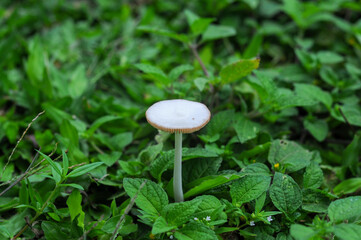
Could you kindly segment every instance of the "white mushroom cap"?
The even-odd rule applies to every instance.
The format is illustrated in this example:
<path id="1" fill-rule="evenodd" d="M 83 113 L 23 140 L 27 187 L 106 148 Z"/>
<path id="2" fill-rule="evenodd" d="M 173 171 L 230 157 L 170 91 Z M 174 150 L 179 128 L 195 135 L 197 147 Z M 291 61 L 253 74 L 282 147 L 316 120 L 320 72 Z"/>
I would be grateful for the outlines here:
<path id="1" fill-rule="evenodd" d="M 179 99 L 173 100 L 166 100 L 158 102 L 152 105 L 146 112 L 146 117 L 148 122 L 154 127 L 161 130 L 173 133 L 173 132 L 190 133 L 197 131 L 203 127 L 209 122 L 211 115 L 209 110 L 204 104 L 197 102 L 187 100 Z"/>

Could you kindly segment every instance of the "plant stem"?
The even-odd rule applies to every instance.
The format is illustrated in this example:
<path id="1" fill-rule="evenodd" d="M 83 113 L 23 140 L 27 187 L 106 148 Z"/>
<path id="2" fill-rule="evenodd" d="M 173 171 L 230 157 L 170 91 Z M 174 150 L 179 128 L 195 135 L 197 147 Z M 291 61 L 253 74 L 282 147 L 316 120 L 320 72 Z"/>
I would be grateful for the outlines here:
<path id="1" fill-rule="evenodd" d="M 38 211 L 37 212 L 35 216 L 30 220 L 29 224 L 25 225 L 12 239 L 13 240 L 17 239 L 19 237 L 26 231 L 30 224 L 31 226 L 35 221 L 43 212 L 45 208 L 48 204 L 48 202 L 52 199 L 58 188 L 58 183 L 56 186 L 47 199 L 44 203 L 40 210 Z M 61 182 L 59 183 L 60 185 L 61 183 Z"/>
<path id="2" fill-rule="evenodd" d="M 174 172 L 173 177 L 174 175 L 173 181 L 174 197 L 176 202 L 183 202 L 184 200 L 182 186 L 182 133 L 180 132 L 176 132 L 175 135 L 175 153 L 174 168 Z"/>

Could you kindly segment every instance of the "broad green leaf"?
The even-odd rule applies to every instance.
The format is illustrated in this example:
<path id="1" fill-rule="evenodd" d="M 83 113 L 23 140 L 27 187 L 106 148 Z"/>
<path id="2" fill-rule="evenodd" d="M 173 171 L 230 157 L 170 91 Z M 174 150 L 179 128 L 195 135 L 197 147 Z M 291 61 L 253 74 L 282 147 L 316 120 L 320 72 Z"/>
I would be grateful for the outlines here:
<path id="1" fill-rule="evenodd" d="M 126 146 L 128 146 L 133 140 L 133 133 L 131 132 L 123 132 L 125 133 L 121 133 L 117 134 L 110 139 L 110 143 L 112 148 L 120 152 L 122 152 Z"/>
<path id="2" fill-rule="evenodd" d="M 216 235 L 213 230 L 212 230 L 203 224 L 201 223 L 195 222 L 191 222 L 184 227 L 174 233 L 174 236 L 179 240 L 216 240 L 218 239 Z"/>
<path id="3" fill-rule="evenodd" d="M 346 122 L 345 121 L 339 110 L 336 108 L 341 108 L 341 109 L 347 120 L 351 125 L 353 125 L 361 127 L 361 108 L 357 105 L 348 105 L 340 106 L 336 105 L 335 110 L 331 113 L 333 117 L 342 122 Z"/>
<path id="4" fill-rule="evenodd" d="M 266 164 L 260 163 L 254 163 L 247 166 L 241 170 L 241 175 L 259 175 L 268 176 L 272 176 L 270 171 Z"/>
<path id="5" fill-rule="evenodd" d="M 360 172 L 359 163 L 359 159 L 361 152 L 361 130 L 354 135 L 352 142 L 346 147 L 342 154 L 342 160 L 343 158 L 342 164 L 345 168 L 349 168 L 353 175 L 358 175 Z"/>
<path id="6" fill-rule="evenodd" d="M 148 163 L 151 162 L 159 155 L 163 148 L 163 144 L 161 142 L 160 144 L 154 145 L 152 145 L 141 151 L 138 157 L 139 160 L 144 163 Z"/>
<path id="7" fill-rule="evenodd" d="M 174 150 L 173 152 L 169 151 L 161 153 L 155 160 L 151 162 L 150 168 L 150 172 L 152 176 L 158 180 L 158 182 L 161 182 L 161 177 L 163 173 L 164 172 L 170 168 L 171 168 L 174 162 Z"/>
<path id="8" fill-rule="evenodd" d="M 208 79 L 204 78 L 196 78 L 194 81 L 195 86 L 197 87 L 199 91 L 203 91 L 205 87 L 208 82 Z"/>
<path id="9" fill-rule="evenodd" d="M 339 196 L 356 192 L 357 190 L 361 188 L 361 178 L 349 178 L 351 179 L 347 179 L 338 184 L 337 186 L 333 188 L 333 193 Z"/>
<path id="10" fill-rule="evenodd" d="M 223 159 L 219 157 L 217 158 L 206 158 L 194 159 L 194 160 L 183 163 L 182 169 L 183 183 L 187 184 L 188 183 L 197 179 L 211 175 L 216 175 L 221 164 L 222 160 Z"/>
<path id="11" fill-rule="evenodd" d="M 156 235 L 157 234 L 164 233 L 162 232 L 167 232 L 173 229 L 177 228 L 177 226 L 173 226 L 168 224 L 168 222 L 164 219 L 165 218 L 161 216 L 157 218 L 153 225 L 152 230 L 152 234 Z"/>
<path id="12" fill-rule="evenodd" d="M 96 163 L 92 163 L 81 166 L 75 169 L 69 173 L 67 177 L 71 178 L 80 176 L 85 174 L 98 167 L 104 163 L 101 162 L 94 162 Z"/>
<path id="13" fill-rule="evenodd" d="M 330 93 L 323 90 L 317 86 L 308 84 L 304 84 L 298 83 L 299 84 L 295 84 L 295 91 L 298 97 L 306 98 L 314 101 L 323 103 L 326 107 L 331 108 L 332 102 L 333 101 L 332 97 Z"/>
<path id="14" fill-rule="evenodd" d="M 296 182 L 290 176 L 277 172 L 276 172 L 274 176 L 273 182 L 270 188 L 270 196 L 273 203 L 276 207 L 278 209 L 287 215 L 290 215 L 300 207 L 302 203 L 302 194 L 300 189 Z"/>
<path id="15" fill-rule="evenodd" d="M 41 226 L 42 229 L 44 233 L 44 235 L 46 239 L 59 240 L 69 239 L 69 230 L 54 222 L 46 221 L 42 221 Z"/>
<path id="16" fill-rule="evenodd" d="M 268 160 L 273 166 L 278 163 L 282 166 L 286 168 L 288 172 L 294 172 L 299 170 L 309 165 L 310 161 L 312 157 L 312 153 L 309 151 L 304 149 L 299 145 L 295 142 L 290 141 L 286 140 L 276 140 L 272 142 L 271 147 L 269 151 Z"/>
<path id="17" fill-rule="evenodd" d="M 176 81 L 179 77 L 180 76 L 185 72 L 188 71 L 192 70 L 195 68 L 191 65 L 186 64 L 178 66 L 171 70 L 168 76 L 172 81 Z"/>
<path id="18" fill-rule="evenodd" d="M 163 84 L 166 84 L 170 82 L 169 78 L 168 77 L 160 68 L 153 66 L 149 64 L 135 64 L 135 67 L 147 74 L 153 79 Z"/>
<path id="19" fill-rule="evenodd" d="M 211 18 L 201 18 L 192 12 L 188 10 L 186 10 L 185 13 L 187 20 L 188 24 L 190 27 L 194 35 L 198 35 L 204 32 L 208 27 L 211 22 L 215 19 Z"/>
<path id="20" fill-rule="evenodd" d="M 328 131 L 329 131 L 327 122 L 323 120 L 317 119 L 313 121 L 306 119 L 303 122 L 304 126 L 312 135 L 317 141 L 322 142 L 327 137 Z"/>
<path id="21" fill-rule="evenodd" d="M 209 25 L 205 32 L 202 35 L 202 42 L 218 39 L 223 38 L 225 38 L 236 35 L 236 31 L 233 27 L 217 25 L 210 24 L 212 25 Z"/>
<path id="22" fill-rule="evenodd" d="M 139 208 L 146 212 L 146 213 L 155 217 L 160 216 L 162 211 L 164 207 L 168 205 L 168 197 L 165 191 L 157 184 L 151 181 L 144 179 L 138 179 L 124 178 L 123 183 L 124 188 L 128 195 L 133 198 L 138 191 L 142 183 L 145 181 L 145 185 L 139 192 L 135 202 Z"/>
<path id="23" fill-rule="evenodd" d="M 190 184 L 195 186 L 188 190 L 184 195 L 185 199 L 202 193 L 208 190 L 226 183 L 239 178 L 241 177 L 239 175 L 229 174 L 224 174 L 226 175 L 211 176 L 205 177 L 203 181 L 203 179 L 196 180 L 197 184 L 191 183 Z"/>
<path id="24" fill-rule="evenodd" d="M 256 123 L 253 122 L 245 117 L 241 115 L 236 115 L 236 119 L 234 124 L 233 126 L 237 134 L 238 138 L 241 143 L 245 143 L 247 141 L 255 138 L 260 130 L 260 126 Z"/>
<path id="25" fill-rule="evenodd" d="M 330 201 L 328 197 L 320 191 L 316 189 L 304 189 L 302 193 L 303 194 L 303 198 L 302 209 L 309 212 L 323 213 L 327 212 L 327 209 L 330 203 Z"/>
<path id="26" fill-rule="evenodd" d="M 198 207 L 201 202 L 199 199 L 192 199 L 194 200 L 183 202 L 173 203 L 169 204 L 163 208 L 161 215 L 165 218 L 166 222 L 171 226 L 176 226 L 178 227 L 186 223 L 192 219 L 194 218 L 194 214 Z"/>
<path id="27" fill-rule="evenodd" d="M 234 110 L 226 110 L 213 115 L 209 123 L 206 125 L 207 135 L 212 136 L 222 133 L 230 126 L 232 121 L 233 121 L 234 115 Z"/>
<path id="28" fill-rule="evenodd" d="M 122 117 L 109 115 L 108 116 L 104 116 L 98 119 L 94 122 L 93 123 L 90 127 L 86 132 L 86 133 L 88 136 L 92 136 L 97 129 L 102 125 L 109 122 L 116 120 L 118 120 L 122 119 Z"/>
<path id="29" fill-rule="evenodd" d="M 230 192 L 232 199 L 232 203 L 236 206 L 240 206 L 245 203 L 249 202 L 257 198 L 266 191 L 267 191 L 271 181 L 271 177 L 258 175 L 260 176 L 257 176 L 247 175 L 243 177 L 234 181 L 231 186 Z"/>
<path id="30" fill-rule="evenodd" d="M 342 240 L 359 240 L 361 235 L 361 226 L 356 224 L 348 223 L 350 224 L 342 223 L 335 226 L 334 227 L 334 231 L 333 231 L 338 238 Z"/>
<path id="31" fill-rule="evenodd" d="M 78 216 L 82 211 L 82 206 L 81 201 L 82 203 L 82 197 L 80 192 L 76 189 L 74 189 L 67 199 L 66 203 L 68 207 L 71 218 L 71 221 L 73 221 L 77 215 Z"/>
<path id="32" fill-rule="evenodd" d="M 109 154 L 99 154 L 98 157 L 100 161 L 105 163 L 108 167 L 112 166 L 115 162 L 119 160 L 122 154 L 121 152 L 113 151 Z"/>
<path id="33" fill-rule="evenodd" d="M 335 52 L 329 51 L 320 51 L 317 53 L 317 57 L 319 61 L 323 64 L 336 64 L 341 62 L 345 59 L 342 56 Z"/>
<path id="34" fill-rule="evenodd" d="M 312 228 L 308 227 L 298 224 L 292 224 L 290 229 L 290 233 L 292 237 L 296 240 L 302 240 L 309 239 L 313 239 L 313 237 L 317 234 Z"/>
<path id="35" fill-rule="evenodd" d="M 354 197 L 349 197 L 344 199 L 340 199 L 333 202 L 332 202 L 328 208 L 328 215 L 331 221 L 334 223 L 345 221 L 347 220 L 350 224 L 351 223 L 355 222 L 361 219 L 361 196 L 352 196 Z"/>
<path id="36" fill-rule="evenodd" d="M 199 219 L 202 219 L 207 217 L 211 217 L 211 220 L 217 220 L 218 216 L 221 215 L 217 211 L 218 209 L 223 208 L 222 204 L 219 199 L 215 197 L 210 195 L 203 195 L 196 198 L 195 199 L 200 201 L 200 204 L 199 204 L 197 209 L 193 215 Z"/>
<path id="37" fill-rule="evenodd" d="M 323 174 L 322 170 L 318 164 L 314 162 L 310 162 L 312 163 L 307 167 L 303 177 L 303 184 L 304 188 L 318 188 L 322 185 L 323 181 Z"/>
<path id="38" fill-rule="evenodd" d="M 149 26 L 141 26 L 137 27 L 137 31 L 138 30 L 146 32 L 153 33 L 158 35 L 165 36 L 170 38 L 184 43 L 188 43 L 189 41 L 188 37 L 186 35 L 182 34 L 178 34 L 174 32 L 168 30 L 156 28 Z"/>
<path id="39" fill-rule="evenodd" d="M 239 79 L 248 75 L 254 70 L 258 68 L 260 62 L 260 58 L 256 58 L 252 59 L 248 59 L 248 60 L 244 59 L 228 65 L 222 68 L 220 75 L 222 83 L 225 84 L 233 82 Z"/>
<path id="40" fill-rule="evenodd" d="M 62 136 L 63 137 L 67 138 L 69 141 L 70 146 L 78 148 L 79 146 L 79 141 L 78 132 L 76 128 L 67 120 L 63 120 L 60 126 L 60 132 Z"/>
<path id="41" fill-rule="evenodd" d="M 7 230 L 4 232 L 1 231 L 0 234 L 0 238 L 2 233 L 11 237 L 15 236 L 26 224 L 26 222 L 25 218 L 30 214 L 28 210 L 24 209 L 25 210 L 21 210 L 16 214 L 12 215 L 10 218 L 5 220 L 5 218 L 0 224 L 0 231 L 3 228 Z M 3 238 L 6 239 L 11 239 L 9 238 Z"/>
<path id="42" fill-rule="evenodd" d="M 85 92 L 90 82 L 86 75 L 86 69 L 84 65 L 83 64 L 79 64 L 72 74 L 70 78 L 70 83 L 69 81 L 68 89 L 69 93 L 72 98 L 78 98 L 82 96 Z"/>

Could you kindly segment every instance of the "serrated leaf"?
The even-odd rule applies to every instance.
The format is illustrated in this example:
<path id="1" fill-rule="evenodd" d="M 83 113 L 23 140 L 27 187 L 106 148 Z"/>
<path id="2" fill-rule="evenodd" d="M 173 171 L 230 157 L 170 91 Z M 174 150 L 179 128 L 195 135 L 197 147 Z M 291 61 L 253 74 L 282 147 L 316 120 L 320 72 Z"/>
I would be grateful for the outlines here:
<path id="1" fill-rule="evenodd" d="M 282 166 L 286 167 L 287 171 L 294 172 L 299 170 L 309 165 L 310 161 L 312 157 L 312 153 L 309 151 L 304 149 L 299 145 L 295 142 L 284 140 L 276 140 L 272 142 L 271 147 L 269 151 L 268 160 L 273 166 L 278 163 Z"/>
<path id="2" fill-rule="evenodd" d="M 328 197 L 317 189 L 304 189 L 302 193 L 303 194 L 303 198 L 302 209 L 309 212 L 323 213 L 327 212 L 327 209 L 330 203 L 330 201 Z"/>
<path id="3" fill-rule="evenodd" d="M 323 174 L 322 170 L 318 164 L 314 162 L 310 162 L 312 163 L 307 167 L 303 177 L 303 182 L 304 188 L 318 188 L 322 185 L 323 179 Z"/>
<path id="4" fill-rule="evenodd" d="M 193 215 L 199 219 L 202 219 L 207 217 L 211 217 L 211 220 L 217 220 L 219 213 L 217 213 L 218 208 L 222 208 L 222 205 L 220 201 L 216 197 L 209 195 L 204 195 L 200 196 L 195 198 L 195 199 L 200 202 L 197 209 Z"/>
<path id="5" fill-rule="evenodd" d="M 67 176 L 67 177 L 71 178 L 80 176 L 87 173 L 103 164 L 102 162 L 94 162 L 96 163 L 92 163 L 81 166 L 70 172 Z"/>
<path id="6" fill-rule="evenodd" d="M 258 68 L 260 62 L 260 58 L 253 58 L 255 59 L 241 60 L 223 67 L 220 73 L 222 84 L 225 84 L 233 82 L 241 78 L 246 76 L 252 72 L 254 70 Z"/>
<path id="7" fill-rule="evenodd" d="M 335 226 L 334 227 L 334 231 L 333 231 L 338 238 L 342 240 L 359 240 L 361 235 L 361 226 L 356 224 L 349 224 L 343 223 Z"/>
<path id="8" fill-rule="evenodd" d="M 137 206 L 148 214 L 153 216 L 155 219 L 160 216 L 162 211 L 164 207 L 168 205 L 168 197 L 165 191 L 157 184 L 149 180 L 145 179 L 138 179 L 124 178 L 123 183 L 124 188 L 127 193 L 132 199 L 138 191 L 142 183 L 145 181 L 145 185 L 139 192 L 135 202 Z"/>
<path id="9" fill-rule="evenodd" d="M 309 84 L 304 84 L 298 83 L 300 84 L 295 84 L 295 91 L 298 97 L 300 97 L 313 100 L 325 104 L 326 107 L 331 108 L 333 99 L 330 93 L 323 90 L 317 86 Z"/>
<path id="10" fill-rule="evenodd" d="M 316 235 L 315 231 L 312 228 L 308 227 L 298 224 L 292 224 L 290 229 L 290 233 L 292 237 L 296 240 L 299 240 L 312 239 L 312 237 Z"/>
<path id="11" fill-rule="evenodd" d="M 236 35 L 236 30 L 232 27 L 226 26 L 216 25 L 210 24 L 207 29 L 202 35 L 202 42 L 213 40 L 217 39 L 224 38 Z"/>
<path id="12" fill-rule="evenodd" d="M 328 208 L 328 215 L 331 221 L 334 223 L 345 221 L 347 220 L 350 224 L 351 223 L 355 222 L 361 219 L 361 196 L 352 196 L 354 197 L 349 197 L 344 199 L 340 199 L 333 202 L 332 202 Z"/>
<path id="13" fill-rule="evenodd" d="M 195 222 L 191 222 L 184 227 L 174 233 L 174 236 L 179 240 L 216 240 L 218 239 L 216 235 L 213 231 L 203 224 L 201 223 Z"/>
<path id="14" fill-rule="evenodd" d="M 152 234 L 154 234 L 154 235 L 169 231 L 173 229 L 177 228 L 177 226 L 173 226 L 168 224 L 164 217 L 161 216 L 157 218 L 153 225 L 152 230 Z"/>
<path id="15" fill-rule="evenodd" d="M 273 182 L 270 188 L 270 196 L 273 203 L 276 207 L 278 209 L 287 215 L 291 214 L 295 211 L 301 206 L 302 202 L 302 194 L 300 189 L 296 182 L 290 176 L 277 172 L 276 172 L 274 177 Z"/>
<path id="16" fill-rule="evenodd" d="M 184 202 L 175 203 L 167 204 L 162 211 L 162 215 L 170 226 L 180 226 L 185 223 L 194 218 L 194 214 L 198 207 L 201 202 L 200 200 L 194 199 L 193 200 Z"/>
<path id="17" fill-rule="evenodd" d="M 226 111 L 219 112 L 213 116 L 209 123 L 208 123 L 206 127 L 207 135 L 209 136 L 213 136 L 220 133 L 224 132 L 230 125 L 233 120 L 234 116 L 234 110 L 224 110 Z"/>
<path id="18" fill-rule="evenodd" d="M 194 180 L 207 176 L 216 174 L 221 164 L 222 160 L 222 158 L 218 157 L 220 158 L 206 158 L 194 159 L 194 160 L 183 163 L 182 172 L 183 179 L 183 183 L 186 184 Z"/>
<path id="19" fill-rule="evenodd" d="M 253 175 L 247 176 L 247 175 L 233 182 L 231 186 L 230 192 L 232 199 L 232 203 L 236 206 L 240 206 L 244 203 L 250 202 L 251 201 L 257 198 L 266 191 L 267 191 L 271 181 L 271 177 L 264 176 L 258 175 L 260 176 L 251 176 Z"/>

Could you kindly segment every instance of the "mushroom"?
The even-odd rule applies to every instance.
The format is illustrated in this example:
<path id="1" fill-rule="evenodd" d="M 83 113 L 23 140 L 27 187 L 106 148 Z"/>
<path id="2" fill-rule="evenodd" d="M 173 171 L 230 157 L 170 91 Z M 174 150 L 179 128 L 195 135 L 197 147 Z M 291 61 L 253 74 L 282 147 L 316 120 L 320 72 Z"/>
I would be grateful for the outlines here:
<path id="1" fill-rule="evenodd" d="M 209 122 L 211 114 L 208 108 L 203 103 L 180 99 L 173 100 L 166 100 L 155 103 L 146 111 L 146 118 L 150 125 L 160 130 L 172 133 L 175 133 L 175 149 L 174 172 L 173 182 L 174 198 L 176 202 L 181 202 L 184 200 L 182 186 L 182 172 L 181 168 L 182 160 L 182 133 L 191 133 L 199 130 Z"/>

